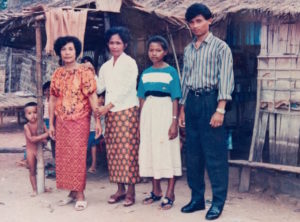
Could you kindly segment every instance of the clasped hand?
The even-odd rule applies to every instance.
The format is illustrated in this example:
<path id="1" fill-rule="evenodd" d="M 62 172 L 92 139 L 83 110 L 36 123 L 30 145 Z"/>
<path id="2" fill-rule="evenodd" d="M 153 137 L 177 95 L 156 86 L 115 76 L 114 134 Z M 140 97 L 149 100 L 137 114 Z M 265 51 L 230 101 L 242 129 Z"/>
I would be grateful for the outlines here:
<path id="1" fill-rule="evenodd" d="M 109 109 L 107 106 L 101 106 L 97 108 L 96 114 L 97 118 L 101 118 L 99 117 L 104 116 L 108 113 Z"/>

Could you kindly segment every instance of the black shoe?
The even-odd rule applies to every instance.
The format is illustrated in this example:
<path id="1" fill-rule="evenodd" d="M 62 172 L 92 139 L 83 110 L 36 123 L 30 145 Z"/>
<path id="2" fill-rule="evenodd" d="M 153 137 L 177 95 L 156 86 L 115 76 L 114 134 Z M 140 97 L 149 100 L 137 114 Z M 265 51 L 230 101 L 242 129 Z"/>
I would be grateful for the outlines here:
<path id="1" fill-rule="evenodd" d="M 206 215 L 206 219 L 208 220 L 212 220 L 216 219 L 221 215 L 223 208 L 223 206 L 220 206 L 212 205 L 208 211 Z"/>
<path id="2" fill-rule="evenodd" d="M 181 208 L 181 212 L 184 213 L 191 213 L 195 211 L 203 210 L 205 209 L 205 205 L 204 200 L 202 201 L 195 201 L 191 200 L 188 204 Z"/>

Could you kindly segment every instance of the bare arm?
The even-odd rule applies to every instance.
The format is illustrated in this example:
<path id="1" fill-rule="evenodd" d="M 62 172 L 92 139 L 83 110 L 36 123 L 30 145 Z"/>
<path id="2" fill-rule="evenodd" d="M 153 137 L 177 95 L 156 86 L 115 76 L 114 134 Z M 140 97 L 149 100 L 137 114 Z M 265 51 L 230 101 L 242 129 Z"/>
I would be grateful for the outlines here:
<path id="1" fill-rule="evenodd" d="M 142 109 L 145 101 L 146 100 L 141 98 L 139 99 L 140 107 L 140 113 Z"/>
<path id="2" fill-rule="evenodd" d="M 176 98 L 174 101 L 173 99 L 172 106 L 172 123 L 171 125 L 168 133 L 170 141 L 172 139 L 175 139 L 178 135 L 178 118 L 177 120 L 178 116 L 178 101 Z"/>
<path id="3" fill-rule="evenodd" d="M 185 118 L 184 105 L 180 105 L 179 111 L 180 109 L 179 116 L 179 120 L 178 118 L 179 124 L 179 126 L 183 128 L 185 127 Z"/>
<path id="4" fill-rule="evenodd" d="M 94 93 L 89 96 L 89 101 L 93 111 L 95 120 L 96 122 L 95 130 L 96 132 L 95 138 L 101 137 L 100 136 L 102 132 L 102 129 L 100 119 L 98 116 L 99 109 L 98 106 L 98 99 L 95 91 Z"/>
<path id="5" fill-rule="evenodd" d="M 55 135 L 54 120 L 54 116 L 55 118 L 54 113 L 55 107 L 56 105 L 57 97 L 56 97 L 52 95 L 50 95 L 49 102 L 49 135 L 51 138 L 51 139 L 55 140 Z"/>
<path id="6" fill-rule="evenodd" d="M 24 127 L 24 129 L 25 137 L 32 143 L 37 143 L 45 139 L 49 136 L 48 132 L 46 132 L 40 135 L 36 136 L 31 135 L 31 133 L 29 128 L 26 124 Z"/>

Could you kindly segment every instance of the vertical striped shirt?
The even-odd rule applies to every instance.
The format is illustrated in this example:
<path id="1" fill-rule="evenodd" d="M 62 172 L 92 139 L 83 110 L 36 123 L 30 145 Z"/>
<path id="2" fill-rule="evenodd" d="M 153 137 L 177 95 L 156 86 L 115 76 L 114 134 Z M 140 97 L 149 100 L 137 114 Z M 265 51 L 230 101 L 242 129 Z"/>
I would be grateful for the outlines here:
<path id="1" fill-rule="evenodd" d="M 196 39 L 187 46 L 184 51 L 184 61 L 182 83 L 181 81 L 182 89 L 182 99 L 180 100 L 180 104 L 185 104 L 185 103 L 189 90 L 210 89 L 218 89 L 218 100 L 230 100 L 232 99 L 231 95 L 233 91 L 234 87 L 233 62 L 232 57 L 231 50 L 225 42 L 209 33 L 205 40 L 203 41 L 198 49 L 195 47 Z"/>

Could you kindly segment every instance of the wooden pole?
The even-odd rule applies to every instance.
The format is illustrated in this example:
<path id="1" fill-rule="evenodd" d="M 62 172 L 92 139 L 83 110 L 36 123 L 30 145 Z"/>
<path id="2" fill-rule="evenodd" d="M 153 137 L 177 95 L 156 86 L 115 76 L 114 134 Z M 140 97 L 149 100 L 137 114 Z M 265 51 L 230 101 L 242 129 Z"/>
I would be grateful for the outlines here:
<path id="1" fill-rule="evenodd" d="M 104 12 L 104 26 L 105 32 L 111 28 L 109 27 L 111 27 L 109 14 L 106 12 Z M 110 58 L 110 54 L 106 46 L 105 52 L 105 56 L 106 58 L 104 59 L 108 60 Z"/>
<path id="2" fill-rule="evenodd" d="M 256 107 L 254 124 L 252 138 L 250 150 L 249 157 L 248 161 L 253 161 L 255 145 L 256 144 L 256 140 L 258 136 L 258 129 L 257 129 L 259 124 L 260 110 L 261 90 L 261 84 L 262 84 L 260 79 L 258 79 L 257 84 L 257 90 Z M 241 170 L 240 175 L 239 192 L 248 192 L 250 187 L 251 171 L 251 167 L 248 165 L 243 165 L 242 169 Z"/>
<path id="3" fill-rule="evenodd" d="M 180 78 L 181 78 L 181 74 L 178 60 L 175 47 L 172 35 L 170 32 L 168 25 L 167 27 L 167 32 L 168 36 L 171 46 L 172 50 L 176 65 L 177 71 L 178 73 Z"/>
<path id="4" fill-rule="evenodd" d="M 12 52 L 13 54 L 12 49 L 11 47 L 9 50 L 9 80 L 8 84 L 9 82 L 8 90 L 10 94 L 11 90 L 12 84 L 11 85 L 12 77 Z M 5 92 L 5 88 L 4 86 L 4 90 Z"/>
<path id="5" fill-rule="evenodd" d="M 257 135 L 258 126 L 259 126 L 260 108 L 261 93 L 262 81 L 261 79 L 258 79 L 257 84 L 257 91 L 256 104 L 255 117 L 253 130 L 252 137 L 251 146 L 250 148 L 249 159 L 247 160 L 252 161 L 253 161 L 254 152 Z"/>
<path id="6" fill-rule="evenodd" d="M 37 105 L 38 103 L 37 111 L 38 125 L 37 134 L 39 135 L 43 133 L 43 116 L 42 85 L 42 66 L 41 62 L 42 58 L 42 44 L 41 29 L 41 25 L 39 21 L 35 21 L 36 41 L 36 67 L 37 99 Z M 44 167 L 43 148 L 42 143 L 38 143 L 37 160 L 37 190 L 39 194 L 44 192 L 45 190 L 45 182 Z"/>

